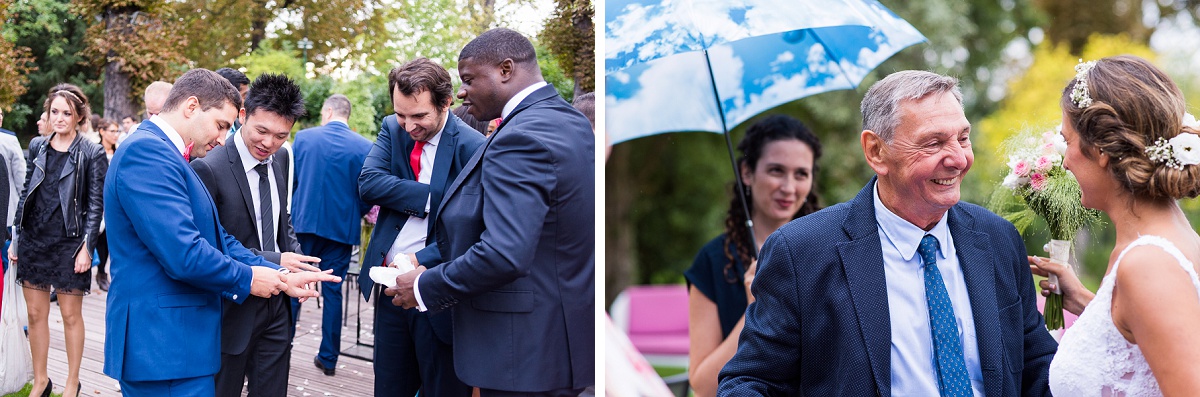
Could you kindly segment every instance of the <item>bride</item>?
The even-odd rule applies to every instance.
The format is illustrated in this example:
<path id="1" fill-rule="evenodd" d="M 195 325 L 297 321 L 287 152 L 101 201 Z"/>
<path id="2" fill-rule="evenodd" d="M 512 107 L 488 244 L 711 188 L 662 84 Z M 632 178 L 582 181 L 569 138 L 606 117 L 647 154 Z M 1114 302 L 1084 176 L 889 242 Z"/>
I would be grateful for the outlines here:
<path id="1" fill-rule="evenodd" d="M 1063 111 L 1062 130 L 1068 145 L 1064 164 L 1079 181 L 1084 206 L 1106 212 L 1115 226 L 1117 240 L 1098 292 L 1090 293 L 1065 265 L 1044 258 L 1030 257 L 1034 274 L 1057 274 L 1060 286 L 1041 282 L 1044 296 L 1052 288 L 1062 288 L 1065 309 L 1081 316 L 1065 334 L 1049 370 L 1051 392 L 1060 396 L 1200 396 L 1200 305 L 1200 284 L 1195 263 L 1200 263 L 1200 239 L 1176 200 L 1200 195 L 1200 125 L 1188 114 L 1182 92 L 1162 71 L 1145 60 L 1131 56 L 1119 56 L 1079 64 L 1076 77 L 1067 85 L 1060 102 Z"/>

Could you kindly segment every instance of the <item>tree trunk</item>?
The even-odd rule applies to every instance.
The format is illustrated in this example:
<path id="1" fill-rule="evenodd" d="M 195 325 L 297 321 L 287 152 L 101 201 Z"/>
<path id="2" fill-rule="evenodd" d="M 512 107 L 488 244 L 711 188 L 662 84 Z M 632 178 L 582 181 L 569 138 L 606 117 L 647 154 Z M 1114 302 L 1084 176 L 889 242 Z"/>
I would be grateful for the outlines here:
<path id="1" fill-rule="evenodd" d="M 115 51 L 109 50 L 107 54 L 109 61 L 105 64 L 103 74 L 104 82 L 103 86 L 104 102 L 104 108 L 103 117 L 112 120 L 118 120 L 123 117 L 135 115 L 139 107 L 131 93 L 132 89 L 130 75 L 121 69 L 121 64 L 115 59 L 117 55 Z M 106 27 L 110 32 L 114 29 L 120 29 L 123 35 L 133 33 L 130 24 L 130 17 L 134 11 L 127 8 L 119 10 L 110 9 L 106 14 Z"/>
<path id="2" fill-rule="evenodd" d="M 617 294 L 632 284 L 636 260 L 636 248 L 635 244 L 637 231 L 631 218 L 631 210 L 635 200 L 634 192 L 630 187 L 633 175 L 630 169 L 631 160 L 628 145 L 620 147 L 615 147 L 610 158 L 606 180 L 606 223 L 605 304 L 605 310 L 611 305 Z"/>
<path id="3" fill-rule="evenodd" d="M 112 120 L 118 120 L 123 117 L 134 115 L 137 111 L 138 107 L 134 101 L 134 97 L 131 93 L 131 83 L 128 74 L 120 70 L 120 64 L 116 61 L 109 61 L 104 68 L 104 110 L 103 117 Z"/>

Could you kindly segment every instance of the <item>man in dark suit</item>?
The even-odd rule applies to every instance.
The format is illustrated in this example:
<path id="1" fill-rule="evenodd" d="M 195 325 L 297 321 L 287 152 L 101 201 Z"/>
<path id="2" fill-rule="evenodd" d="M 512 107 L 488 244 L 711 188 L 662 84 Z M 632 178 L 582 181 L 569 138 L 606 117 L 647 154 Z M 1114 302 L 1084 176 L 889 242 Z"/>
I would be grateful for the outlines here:
<path id="1" fill-rule="evenodd" d="M 302 93 L 296 84 L 283 75 L 263 74 L 255 80 L 245 102 L 246 127 L 227 139 L 224 146 L 215 148 L 205 157 L 190 163 L 212 196 L 222 226 L 235 238 L 252 252 L 294 272 L 319 270 L 304 262 L 316 262 L 319 258 L 302 256 L 287 213 L 289 168 L 288 151 L 279 149 L 287 140 L 295 121 L 305 113 Z M 223 309 L 221 369 L 216 376 L 217 395 L 228 396 L 240 395 L 248 377 L 249 396 L 286 396 L 292 335 L 290 299 L 279 295 L 269 298 L 249 297 L 240 305 L 225 305 Z"/>
<path id="2" fill-rule="evenodd" d="M 470 160 L 446 192 L 435 222 L 435 238 L 447 263 L 428 269 L 421 268 L 397 277 L 397 287 L 386 291 L 398 305 L 438 311 L 452 308 L 454 360 L 458 375 L 466 384 L 480 388 L 483 396 L 533 395 L 574 396 L 594 383 L 594 246 L 594 136 L 586 118 L 559 97 L 554 88 L 543 82 L 531 41 L 515 31 L 501 28 L 489 30 L 470 42 L 459 54 L 459 71 L 463 82 L 459 96 L 478 120 L 504 119 L 500 126 Z"/>
<path id="3" fill-rule="evenodd" d="M 311 128 L 298 132 L 294 142 L 296 176 L 294 182 L 293 225 L 304 253 L 321 258 L 320 266 L 321 270 L 332 270 L 335 276 L 344 277 L 348 270 L 352 246 L 360 243 L 361 218 L 370 209 L 358 196 L 358 178 L 372 143 L 350 129 L 347 123 L 351 110 L 349 101 L 344 95 L 336 94 L 326 99 L 321 112 L 322 126 Z M 340 351 L 342 320 L 342 302 L 341 283 L 322 283 L 321 294 L 323 307 L 322 340 L 314 363 L 326 376 L 333 376 Z M 300 304 L 293 300 L 293 322 L 298 316 Z"/>
<path id="4" fill-rule="evenodd" d="M 112 282 L 107 304 L 104 373 L 119 381 L 126 396 L 215 395 L 214 378 L 220 364 L 221 309 L 226 298 L 240 305 L 249 296 L 269 297 L 284 291 L 295 297 L 315 296 L 315 292 L 302 287 L 310 282 L 339 280 L 329 274 L 316 272 L 291 273 L 253 254 L 224 231 L 217 219 L 216 207 L 203 183 L 187 163 L 191 157 L 204 157 L 210 149 L 222 144 L 220 137 L 229 128 L 242 102 L 235 89 L 226 81 L 211 71 L 195 68 L 179 78 L 169 94 L 163 112 L 145 122 L 117 149 L 105 179 L 105 220 L 110 241 Z"/>
<path id="5" fill-rule="evenodd" d="M 362 274 L 368 274 L 370 267 L 413 263 L 432 268 L 442 263 L 442 258 L 434 239 L 428 237 L 446 188 L 458 175 L 484 139 L 483 135 L 451 113 L 449 108 L 453 100 L 452 83 L 447 69 L 426 58 L 418 58 L 392 70 L 389 74 L 389 85 L 395 114 L 386 117 L 379 135 L 367 159 L 359 179 L 361 196 L 368 204 L 380 206 L 379 218 L 366 253 Z M 376 303 L 374 368 L 376 396 L 411 396 L 417 393 L 430 396 L 471 396 L 471 389 L 456 376 L 453 362 L 451 321 L 449 313 L 422 313 L 415 309 L 401 309 L 388 299 L 379 298 Z M 369 277 L 360 278 L 361 292 L 370 300 L 373 284 Z"/>
<path id="6" fill-rule="evenodd" d="M 756 301 L 748 307 L 737 353 L 721 371 L 720 396 L 767 395 L 1048 396 L 1048 367 L 1057 348 L 1035 306 L 1036 298 L 1024 245 L 1012 224 L 979 206 L 960 202 L 960 183 L 973 162 L 969 123 L 965 117 L 956 79 L 927 72 L 901 71 L 890 75 L 872 86 L 863 99 L 861 144 L 868 163 L 877 174 L 854 199 L 796 220 L 780 229 L 765 242 L 752 288 Z"/>

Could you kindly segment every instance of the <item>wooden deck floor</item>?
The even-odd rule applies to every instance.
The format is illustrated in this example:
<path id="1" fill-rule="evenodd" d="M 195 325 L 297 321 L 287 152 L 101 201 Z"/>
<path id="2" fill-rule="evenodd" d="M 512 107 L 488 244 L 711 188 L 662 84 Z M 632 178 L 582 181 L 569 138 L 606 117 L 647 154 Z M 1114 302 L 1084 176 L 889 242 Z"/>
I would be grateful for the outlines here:
<path id="1" fill-rule="evenodd" d="M 357 294 L 358 288 L 351 278 L 343 287 L 343 292 L 349 290 L 355 292 L 351 295 L 342 334 L 342 349 L 344 354 L 339 358 L 336 376 L 330 377 L 318 372 L 312 362 L 320 343 L 320 330 L 321 310 L 314 299 L 309 301 L 302 306 L 292 353 L 288 395 L 297 397 L 314 396 L 371 396 L 373 387 L 373 373 L 371 362 L 345 355 L 345 353 L 356 354 L 370 358 L 371 349 L 367 347 L 356 347 L 356 320 L 362 319 L 360 341 L 369 344 L 373 342 L 373 309 Z M 80 377 L 84 395 L 95 396 L 120 396 L 118 382 L 103 374 L 104 320 L 106 293 L 98 290 L 83 299 L 86 336 L 85 348 Z M 58 306 L 52 303 L 49 317 L 51 338 L 48 365 L 49 377 L 55 381 L 54 393 L 61 393 L 67 370 L 63 326 Z"/>

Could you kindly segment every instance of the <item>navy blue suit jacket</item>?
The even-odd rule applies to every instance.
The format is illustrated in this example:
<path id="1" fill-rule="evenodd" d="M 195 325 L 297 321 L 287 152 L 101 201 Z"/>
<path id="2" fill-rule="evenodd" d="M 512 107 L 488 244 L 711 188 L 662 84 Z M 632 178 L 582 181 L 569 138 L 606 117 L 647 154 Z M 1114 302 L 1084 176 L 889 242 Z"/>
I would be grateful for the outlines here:
<path id="1" fill-rule="evenodd" d="M 222 298 L 240 303 L 249 296 L 252 277 L 251 266 L 279 267 L 251 253 L 221 227 L 215 205 L 201 180 L 155 123 L 144 122 L 116 151 L 106 177 L 104 192 L 104 211 L 112 263 L 112 281 L 107 299 L 104 374 L 125 381 L 156 381 L 214 375 L 220 364 Z"/>
<path id="2" fill-rule="evenodd" d="M 334 121 L 322 126 L 302 130 L 297 133 L 293 145 L 295 168 L 294 189 L 292 207 L 292 224 L 296 234 L 307 233 L 348 245 L 360 244 L 361 218 L 370 208 L 359 198 L 357 182 L 366 157 L 372 146 L 370 141 L 351 130 L 345 123 Z"/>
<path id="3" fill-rule="evenodd" d="M 594 384 L 594 288 L 595 212 L 594 135 L 586 118 L 559 97 L 552 86 L 544 86 L 525 98 L 471 159 L 447 190 L 436 220 L 435 237 L 447 263 L 430 269 L 420 276 L 418 289 L 426 306 L 434 311 L 452 308 L 455 371 L 464 383 L 482 388 L 526 392 L 585 387 Z"/>
<path id="4" fill-rule="evenodd" d="M 434 219 L 447 187 L 459 174 L 467 162 L 484 141 L 484 136 L 450 113 L 440 138 L 429 184 L 417 182 L 409 161 L 415 142 L 398 124 L 395 115 L 385 116 L 379 135 L 367 158 L 359 178 L 359 192 L 362 199 L 370 205 L 380 205 L 380 212 L 365 255 L 362 274 L 368 274 L 370 266 L 382 266 L 387 252 L 410 216 Z M 428 222 L 426 247 L 416 253 L 419 263 L 429 269 L 442 263 L 441 254 L 433 237 L 433 222 Z M 449 315 L 434 315 L 432 321 L 436 335 L 447 343 L 452 343 Z M 368 301 L 374 283 L 368 276 L 359 279 L 361 292 Z M 428 199 L 430 212 L 426 215 L 425 206 Z"/>
<path id="5" fill-rule="evenodd" d="M 852 396 L 891 395 L 891 332 L 881 244 L 874 209 L 874 178 L 854 199 L 792 221 L 770 236 L 764 245 L 752 290 L 757 300 L 749 306 L 737 353 L 721 371 L 720 396 L 767 395 Z M 949 210 L 948 222 L 968 289 L 975 327 L 986 396 L 1049 396 L 1048 367 L 1058 346 L 1046 330 L 1044 320 L 1035 306 L 1036 297 L 1022 239 L 1010 223 L 977 205 L 961 202 Z"/>

